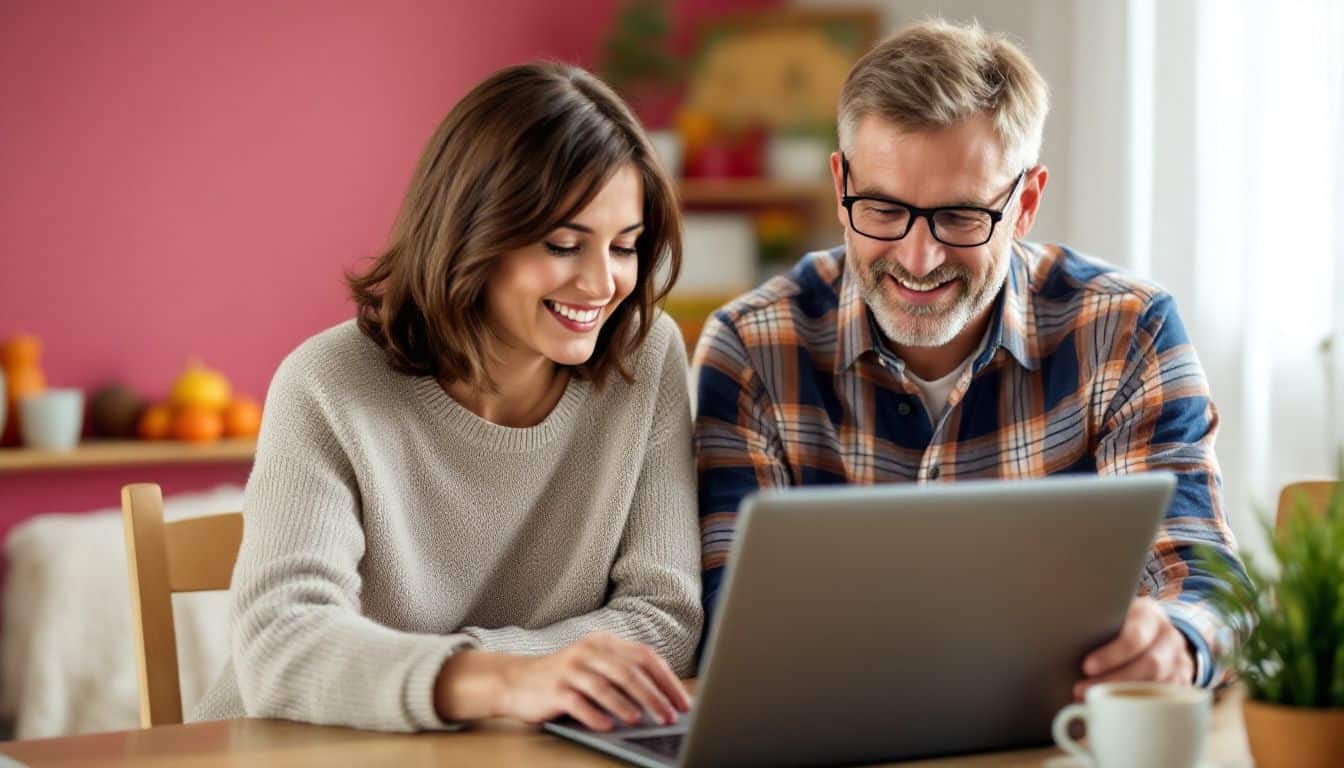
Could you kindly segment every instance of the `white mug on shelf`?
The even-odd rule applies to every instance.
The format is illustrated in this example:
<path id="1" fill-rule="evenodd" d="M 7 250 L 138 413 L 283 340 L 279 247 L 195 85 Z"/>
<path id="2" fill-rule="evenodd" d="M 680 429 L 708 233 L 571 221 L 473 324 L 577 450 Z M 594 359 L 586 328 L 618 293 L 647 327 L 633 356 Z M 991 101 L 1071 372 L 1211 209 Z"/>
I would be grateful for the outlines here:
<path id="1" fill-rule="evenodd" d="M 745 291 L 756 283 L 757 257 L 757 239 L 753 217 L 743 213 L 702 213 L 696 212 L 683 215 L 683 252 L 685 256 L 676 288 L 681 295 L 712 295 Z"/>
<path id="2" fill-rule="evenodd" d="M 24 446 L 38 449 L 61 451 L 74 449 L 78 444 L 82 427 L 84 411 L 84 393 L 77 389 L 52 389 L 25 396 L 18 403 L 18 425 Z"/>
<path id="3" fill-rule="evenodd" d="M 766 144 L 766 166 L 769 177 L 781 181 L 803 183 L 819 182 L 830 178 L 829 157 L 832 150 L 831 144 L 817 136 L 771 135 Z"/>
<path id="4" fill-rule="evenodd" d="M 1208 690 L 1160 683 L 1121 682 L 1096 685 L 1089 689 L 1082 704 L 1071 704 L 1060 710 L 1053 723 L 1053 739 L 1065 751 L 1096 768 L 1130 768 L 1137 765 L 1147 768 L 1195 768 L 1200 763 L 1211 722 L 1211 695 Z M 1076 720 L 1084 721 L 1087 733 L 1087 746 L 1069 737 L 1069 725 Z"/>

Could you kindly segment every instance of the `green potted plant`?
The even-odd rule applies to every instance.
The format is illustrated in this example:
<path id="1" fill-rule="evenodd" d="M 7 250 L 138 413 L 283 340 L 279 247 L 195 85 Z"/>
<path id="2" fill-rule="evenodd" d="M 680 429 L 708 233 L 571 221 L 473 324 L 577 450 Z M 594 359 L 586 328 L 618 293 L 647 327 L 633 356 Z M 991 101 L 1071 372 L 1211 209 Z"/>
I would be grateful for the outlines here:
<path id="1" fill-rule="evenodd" d="M 1243 709 L 1249 745 L 1258 767 L 1344 766 L 1344 483 L 1337 483 L 1324 510 L 1312 507 L 1299 495 L 1293 510 L 1276 530 L 1264 523 L 1277 569 L 1267 569 L 1247 558 L 1245 580 L 1211 548 L 1202 550 L 1201 561 L 1226 586 L 1215 594 L 1214 603 L 1230 621 L 1238 640 L 1222 659 L 1237 673 L 1248 694 Z M 1339 477 L 1344 478 L 1344 458 L 1341 454 Z"/>
<path id="2" fill-rule="evenodd" d="M 604 41 L 599 69 L 605 81 L 618 91 L 649 130 L 650 139 L 667 169 L 674 175 L 679 175 L 682 154 L 678 135 L 662 126 L 671 110 L 676 88 L 682 74 L 682 62 L 671 51 L 672 18 L 665 0 L 626 0 L 618 10 L 613 27 Z"/>

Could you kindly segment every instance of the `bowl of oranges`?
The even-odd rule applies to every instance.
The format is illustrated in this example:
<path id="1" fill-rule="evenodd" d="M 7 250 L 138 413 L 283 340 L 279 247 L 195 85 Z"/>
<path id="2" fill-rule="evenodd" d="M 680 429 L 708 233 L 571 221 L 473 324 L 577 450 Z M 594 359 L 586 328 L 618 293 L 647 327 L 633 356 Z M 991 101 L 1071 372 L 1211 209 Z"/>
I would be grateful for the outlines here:
<path id="1" fill-rule="evenodd" d="M 175 440 L 196 443 L 209 443 L 225 438 L 255 438 L 260 430 L 262 411 L 260 404 L 248 397 L 235 395 L 227 378 L 217 371 L 208 368 L 198 360 L 192 360 L 174 382 L 166 401 L 147 406 L 140 414 L 137 426 L 137 435 L 144 440 Z"/>

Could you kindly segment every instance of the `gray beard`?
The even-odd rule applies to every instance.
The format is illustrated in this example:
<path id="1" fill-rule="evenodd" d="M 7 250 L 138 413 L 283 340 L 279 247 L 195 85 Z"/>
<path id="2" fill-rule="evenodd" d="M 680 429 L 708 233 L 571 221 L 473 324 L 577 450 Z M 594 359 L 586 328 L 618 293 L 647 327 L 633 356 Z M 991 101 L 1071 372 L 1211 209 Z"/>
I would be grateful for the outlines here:
<path id="1" fill-rule="evenodd" d="M 962 265 L 943 265 L 917 282 L 945 282 L 949 280 L 960 280 L 963 293 L 950 307 L 895 306 L 881 285 L 888 275 L 909 281 L 916 281 L 899 263 L 880 257 L 860 279 L 863 297 L 884 335 L 894 344 L 916 347 L 938 347 L 950 343 L 976 318 L 992 304 L 1006 280 L 1011 255 L 1006 254 L 993 265 L 994 272 L 975 294 L 966 294 L 974 276 Z"/>

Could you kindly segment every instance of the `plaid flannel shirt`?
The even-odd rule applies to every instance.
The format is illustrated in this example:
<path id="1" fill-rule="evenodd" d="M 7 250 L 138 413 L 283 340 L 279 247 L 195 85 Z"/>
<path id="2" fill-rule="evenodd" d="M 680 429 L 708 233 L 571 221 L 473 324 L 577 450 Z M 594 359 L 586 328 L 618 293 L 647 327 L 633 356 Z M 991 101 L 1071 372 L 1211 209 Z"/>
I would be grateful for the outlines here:
<path id="1" fill-rule="evenodd" d="M 954 387 L 944 414 L 932 420 L 900 359 L 888 350 L 862 297 L 858 280 L 844 269 L 844 247 L 807 255 L 785 276 L 776 277 L 715 312 L 706 325 L 693 358 L 699 380 L 695 426 L 707 624 L 717 598 L 742 498 L 760 488 L 844 483 L 945 482 L 974 478 L 1029 478 L 1065 473 L 1122 474 L 1166 469 L 1178 477 L 1178 485 L 1139 585 L 1139 593 L 1154 596 L 1195 650 L 1198 685 L 1213 685 L 1224 676 L 1215 660 L 1233 638 L 1226 622 L 1204 599 L 1218 583 L 1193 560 L 1193 545 L 1204 542 L 1241 567 L 1222 507 L 1220 475 L 1213 448 L 1218 419 L 1202 369 L 1169 293 L 1061 246 L 1015 242 L 1006 286 L 994 308 L 987 342 Z"/>

